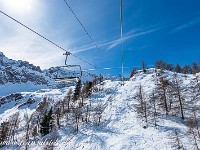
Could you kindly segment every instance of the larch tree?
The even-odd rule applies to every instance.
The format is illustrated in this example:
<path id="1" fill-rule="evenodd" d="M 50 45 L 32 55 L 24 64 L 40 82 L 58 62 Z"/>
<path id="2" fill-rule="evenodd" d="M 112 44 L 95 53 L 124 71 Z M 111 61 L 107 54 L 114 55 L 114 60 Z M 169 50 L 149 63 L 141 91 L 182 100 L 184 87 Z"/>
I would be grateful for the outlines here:
<path id="1" fill-rule="evenodd" d="M 184 109 L 183 111 L 184 107 L 183 109 L 184 101 L 184 97 L 182 93 L 182 89 L 181 84 L 182 86 L 183 82 L 179 77 L 178 79 L 177 74 L 174 74 L 173 78 L 172 87 L 173 85 L 173 90 L 174 94 L 172 95 L 174 95 L 174 99 L 177 99 L 179 104 L 179 107 L 178 107 L 180 111 L 181 117 L 183 120 L 184 118 Z"/>
<path id="2" fill-rule="evenodd" d="M 146 72 L 146 64 L 143 59 L 141 63 L 142 67 L 142 70 L 145 74 Z"/>
<path id="3" fill-rule="evenodd" d="M 174 70 L 174 71 L 178 73 L 182 73 L 182 69 L 180 65 L 178 64 L 177 64 Z"/>
<path id="4" fill-rule="evenodd" d="M 152 118 L 154 126 L 157 127 L 157 124 L 158 120 L 157 122 L 158 116 L 157 109 L 156 104 L 157 106 L 157 101 L 158 97 L 155 95 L 155 91 L 153 90 L 149 98 L 149 103 L 150 101 L 151 106 L 153 106 L 153 109 L 150 113 L 150 115 L 152 115 L 153 120 Z"/>
<path id="5" fill-rule="evenodd" d="M 145 99 L 143 90 L 141 84 L 137 87 L 137 91 L 135 96 L 134 97 L 139 104 L 138 105 L 136 108 L 137 108 L 137 112 L 140 118 L 145 119 L 146 126 L 144 126 L 146 129 L 148 122 L 147 108 L 147 104 Z"/>
<path id="6" fill-rule="evenodd" d="M 164 107 L 166 116 L 167 116 L 169 111 L 168 104 L 167 94 L 169 85 L 169 81 L 163 77 L 159 77 L 161 78 L 158 78 L 156 85 L 155 92 L 157 93 L 158 97 L 158 98 L 161 102 L 161 105 Z"/>

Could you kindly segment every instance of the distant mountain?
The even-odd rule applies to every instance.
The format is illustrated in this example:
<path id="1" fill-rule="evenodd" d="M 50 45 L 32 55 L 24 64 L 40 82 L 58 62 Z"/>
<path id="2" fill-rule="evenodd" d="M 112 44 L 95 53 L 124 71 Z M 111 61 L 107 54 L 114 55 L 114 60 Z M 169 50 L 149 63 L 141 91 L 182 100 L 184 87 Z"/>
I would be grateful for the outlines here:
<path id="1" fill-rule="evenodd" d="M 0 96 L 5 95 L 6 95 L 18 92 L 22 92 L 35 91 L 39 89 L 48 88 L 61 88 L 74 85 L 76 83 L 68 83 L 62 82 L 58 83 L 54 81 L 54 77 L 55 79 L 57 74 L 58 68 L 53 67 L 49 69 L 43 70 L 38 66 L 35 66 L 26 61 L 18 60 L 18 61 L 7 58 L 1 51 L 0 53 Z M 92 81 L 95 77 L 95 75 L 85 72 L 84 71 L 81 80 L 84 82 L 88 81 Z M 68 70 L 62 70 L 62 74 L 66 77 L 75 76 L 75 73 L 73 73 Z"/>
<path id="2" fill-rule="evenodd" d="M 35 84 L 42 85 L 46 85 L 49 83 L 49 79 L 47 77 L 40 68 L 39 66 L 34 66 L 33 64 L 29 64 L 29 62 L 20 60 L 16 61 L 11 59 L 8 59 L 1 51 L 0 54 L 0 84 L 15 83 L 26 83 L 30 81 L 31 82 Z"/>

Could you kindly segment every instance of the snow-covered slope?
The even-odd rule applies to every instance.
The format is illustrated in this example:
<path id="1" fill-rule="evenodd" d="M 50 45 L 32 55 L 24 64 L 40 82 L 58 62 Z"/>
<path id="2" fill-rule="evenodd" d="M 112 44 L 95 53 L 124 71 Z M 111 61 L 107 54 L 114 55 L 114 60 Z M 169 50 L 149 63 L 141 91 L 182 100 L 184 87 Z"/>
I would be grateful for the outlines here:
<path id="1" fill-rule="evenodd" d="M 32 128 L 30 131 L 30 137 L 29 142 L 36 142 L 32 145 L 30 145 L 30 149 L 36 149 L 51 148 L 47 145 L 43 145 L 39 142 L 47 140 L 55 140 L 54 149 L 65 149 L 74 150 L 78 149 L 89 150 L 139 150 L 146 149 L 154 150 L 159 149 L 166 150 L 177 149 L 177 140 L 182 147 L 182 149 L 190 150 L 197 149 L 198 144 L 200 146 L 200 138 L 195 134 L 197 146 L 196 147 L 194 141 L 194 136 L 188 132 L 189 130 L 187 123 L 192 114 L 190 111 L 190 107 L 194 105 L 194 93 L 192 90 L 198 83 L 193 82 L 197 76 L 191 75 L 186 75 L 180 74 L 176 75 L 177 79 L 181 81 L 180 90 L 184 98 L 184 110 L 185 120 L 181 119 L 180 113 L 173 114 L 171 111 L 167 117 L 164 110 L 159 103 L 156 103 L 157 113 L 156 119 L 157 125 L 155 128 L 152 113 L 153 107 L 151 104 L 150 98 L 153 91 L 155 92 L 155 88 L 159 78 L 163 77 L 167 80 L 172 83 L 174 82 L 174 73 L 167 71 L 161 76 L 153 69 L 149 69 L 146 74 L 140 72 L 128 81 L 124 82 L 107 80 L 93 88 L 93 92 L 89 98 L 84 99 L 84 109 L 81 109 L 80 118 L 83 118 L 78 121 L 79 129 L 78 134 L 74 134 L 74 128 L 78 124 L 73 121 L 74 112 L 72 116 L 68 113 L 60 118 L 60 128 L 56 128 L 49 134 L 43 137 L 39 135 L 35 137 L 31 134 Z M 48 90 L 41 90 L 36 92 L 22 93 L 20 94 L 22 95 L 8 96 L 9 102 L 1 105 L 0 119 L 1 123 L 17 112 L 19 112 L 20 120 L 19 129 L 16 131 L 18 135 L 17 139 L 22 141 L 24 140 L 26 124 L 24 120 L 24 115 L 27 114 L 35 119 L 32 120 L 30 124 L 30 128 L 35 127 L 37 120 L 37 113 L 42 111 L 38 111 L 42 103 L 44 107 L 43 111 L 52 107 L 58 107 L 60 100 L 61 106 L 63 101 L 62 100 L 70 90 L 68 89 L 75 87 L 68 87 L 70 88 Z M 142 94 L 146 104 L 148 119 L 147 123 L 143 117 L 138 112 L 138 107 L 137 94 L 140 86 L 142 87 Z M 199 99 L 195 100 L 196 108 L 198 108 L 200 103 Z M 196 111 L 196 116 L 199 121 L 199 110 Z M 83 121 L 86 115 L 88 118 L 87 123 Z M 19 148 L 15 144 L 14 149 Z M 172 106 L 175 106 L 175 100 Z M 5 146 L 4 148 L 9 148 L 9 146 Z M 196 128 L 194 130 L 196 134 Z M 39 114 L 41 117 L 42 113 Z M 24 145 L 21 146 L 23 149 Z"/>

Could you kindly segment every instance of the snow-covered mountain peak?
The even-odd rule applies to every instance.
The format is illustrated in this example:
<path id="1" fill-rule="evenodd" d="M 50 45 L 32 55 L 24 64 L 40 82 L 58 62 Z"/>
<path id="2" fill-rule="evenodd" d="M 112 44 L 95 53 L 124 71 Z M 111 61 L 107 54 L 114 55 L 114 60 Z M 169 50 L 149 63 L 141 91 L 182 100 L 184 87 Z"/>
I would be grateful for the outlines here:
<path id="1" fill-rule="evenodd" d="M 4 53 L 2 52 L 0 52 L 0 57 L 5 57 Z"/>
<path id="2" fill-rule="evenodd" d="M 59 83 L 55 82 L 54 78 L 56 78 L 56 76 L 58 69 L 53 67 L 49 69 L 43 70 L 38 66 L 33 65 L 26 61 L 18 60 L 18 61 L 7 58 L 1 51 L 0 53 L 0 96 L 4 96 L 10 94 L 18 92 L 26 92 L 38 90 L 44 88 L 60 88 L 68 86 L 75 85 L 75 83 L 65 83 L 63 82 Z M 95 80 L 95 75 L 87 73 L 88 72 L 83 72 L 81 79 L 83 82 Z M 64 73 L 65 77 L 69 76 L 73 76 L 73 73 L 70 72 L 66 70 Z"/>

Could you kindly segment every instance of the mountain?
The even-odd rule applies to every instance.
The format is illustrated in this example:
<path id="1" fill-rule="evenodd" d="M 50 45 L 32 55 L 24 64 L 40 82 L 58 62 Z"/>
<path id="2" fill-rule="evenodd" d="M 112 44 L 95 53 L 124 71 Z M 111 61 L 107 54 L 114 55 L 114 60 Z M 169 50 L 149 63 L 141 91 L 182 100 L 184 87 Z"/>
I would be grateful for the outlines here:
<path id="1" fill-rule="evenodd" d="M 0 96 L 9 94 L 17 92 L 30 91 L 35 91 L 35 90 L 48 87 L 49 83 L 52 83 L 52 79 L 46 76 L 45 75 L 38 65 L 37 67 L 33 65 L 26 61 L 22 61 L 20 60 L 16 61 L 8 58 L 1 52 L 0 53 Z"/>
<path id="2" fill-rule="evenodd" d="M 137 71 L 132 78 L 125 82 L 118 81 L 106 80 L 84 91 L 79 99 L 74 99 L 73 97 L 75 86 L 57 89 L 46 89 L 33 92 L 24 92 L 0 98 L 3 102 L 0 107 L 0 131 L 2 128 L 6 131 L 14 131 L 1 133 L 0 136 L 10 139 L 15 139 L 16 143 L 13 145 L 6 145 L 6 140 L 4 140 L 4 149 L 22 149 L 26 147 L 30 149 L 52 149 L 95 150 L 120 150 L 125 149 L 130 150 L 141 149 L 149 150 L 160 149 L 164 150 L 179 149 L 184 149 L 195 150 L 200 146 L 199 129 L 199 119 L 200 113 L 199 108 L 200 104 L 199 93 L 200 86 L 199 85 L 200 74 L 193 75 L 191 74 L 181 74 L 152 68 L 147 70 L 145 73 L 141 71 Z M 166 115 L 165 101 L 165 97 L 168 109 Z M 181 107 L 182 105 L 184 118 L 182 118 Z M 12 128 L 9 128 L 13 122 Z M 26 144 L 29 140 L 29 145 Z M 14 135 L 8 133 L 15 133 Z"/>
<path id="3" fill-rule="evenodd" d="M 45 78 L 42 71 L 38 65 L 37 67 L 25 61 L 20 61 L 22 60 L 17 61 L 10 59 L 8 59 L 1 51 L 0 53 L 0 84 L 5 84 L 9 82 L 12 83 L 26 83 L 29 81 L 34 83 L 35 84 L 48 84 L 48 82 Z"/>
<path id="4" fill-rule="evenodd" d="M 57 71 L 57 68 L 53 67 L 49 69 L 43 70 L 41 70 L 39 66 L 35 66 L 26 61 L 18 60 L 18 61 L 7 58 L 1 51 L 0 53 L 0 96 L 4 96 L 10 94 L 18 92 L 22 92 L 35 91 L 40 89 L 49 88 L 60 88 L 73 85 L 76 83 L 63 83 L 65 82 L 58 83 L 54 81 L 55 76 Z M 95 77 L 95 75 L 90 74 L 86 72 L 83 72 L 83 76 L 80 78 L 84 81 L 89 80 L 93 80 Z M 64 71 L 65 76 L 74 76 L 67 70 Z"/>

